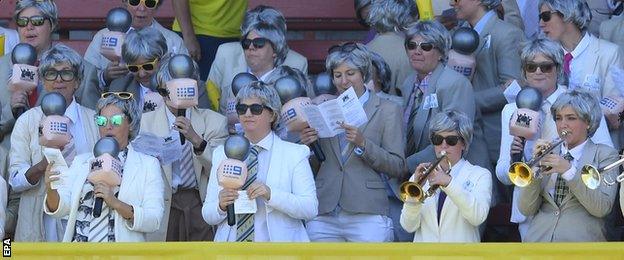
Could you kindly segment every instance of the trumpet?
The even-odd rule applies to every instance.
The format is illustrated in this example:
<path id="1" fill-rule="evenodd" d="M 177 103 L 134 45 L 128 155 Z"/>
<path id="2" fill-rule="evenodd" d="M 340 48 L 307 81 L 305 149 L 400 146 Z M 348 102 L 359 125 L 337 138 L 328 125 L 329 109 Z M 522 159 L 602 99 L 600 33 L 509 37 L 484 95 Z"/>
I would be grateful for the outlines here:
<path id="1" fill-rule="evenodd" d="M 622 158 L 617 161 L 599 169 L 589 164 L 582 167 L 581 172 L 581 178 L 584 184 L 590 189 L 595 189 L 599 187 L 602 181 L 609 186 L 615 185 L 616 183 L 624 181 L 624 173 L 617 176 L 616 181 L 610 180 L 605 179 L 607 178 L 602 178 L 603 173 L 612 169 L 624 163 L 624 158 Z"/>
<path id="2" fill-rule="evenodd" d="M 508 176 L 513 184 L 519 187 L 525 187 L 529 185 L 533 180 L 540 177 L 539 172 L 542 171 L 549 171 L 552 167 L 548 166 L 542 167 L 536 172 L 533 171 L 532 168 L 536 164 L 548 154 L 564 142 L 565 138 L 570 132 L 565 130 L 560 133 L 561 138 L 547 146 L 546 148 L 539 151 L 536 156 L 526 163 L 522 162 L 516 162 L 511 165 L 508 172 Z"/>
<path id="3" fill-rule="evenodd" d="M 445 150 L 440 153 L 441 156 L 431 165 L 425 169 L 423 174 L 414 182 L 408 181 L 402 183 L 399 188 L 400 192 L 400 199 L 404 202 L 410 199 L 414 199 L 421 203 L 427 198 L 432 196 L 439 187 L 438 185 L 433 185 L 425 192 L 423 188 L 425 182 L 430 173 L 444 160 L 446 160 L 448 164 L 448 168 L 445 173 L 449 175 L 452 166 L 450 161 L 447 155 Z"/>

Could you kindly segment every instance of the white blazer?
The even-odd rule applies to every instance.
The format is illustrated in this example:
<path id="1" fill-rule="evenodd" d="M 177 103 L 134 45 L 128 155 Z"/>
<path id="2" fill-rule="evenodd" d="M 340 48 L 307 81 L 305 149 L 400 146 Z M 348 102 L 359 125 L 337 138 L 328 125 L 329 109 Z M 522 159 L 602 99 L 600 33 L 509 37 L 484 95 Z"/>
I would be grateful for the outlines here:
<path id="1" fill-rule="evenodd" d="M 309 242 L 308 236 L 302 220 L 309 220 L 315 217 L 318 211 L 318 203 L 314 178 L 308 160 L 310 152 L 307 146 L 286 142 L 275 135 L 272 148 L 266 182 L 271 191 L 271 200 L 265 203 L 266 215 L 269 237 L 271 242 Z M 228 226 L 226 214 L 220 215 L 218 208 L 218 195 L 222 188 L 218 184 L 217 169 L 220 162 L 226 158 L 223 146 L 219 146 L 213 153 L 212 162 L 214 166 L 211 170 L 207 191 L 207 196 L 202 209 L 203 218 L 209 225 L 219 225 L 213 240 L 218 242 L 232 241 L 236 240 L 237 226 Z"/>
<path id="2" fill-rule="evenodd" d="M 118 195 L 119 200 L 132 206 L 134 211 L 134 223 L 129 222 L 116 212 L 114 217 L 116 242 L 144 242 L 146 233 L 157 231 L 163 218 L 164 206 L 164 184 L 162 179 L 161 169 L 157 159 L 153 157 L 135 151 L 132 147 L 128 145 L 128 154 L 123 169 L 123 176 Z M 70 169 L 66 172 L 61 173 L 62 184 L 58 191 L 60 197 L 58 209 L 52 213 L 44 203 L 43 207 L 46 214 L 59 218 L 70 215 L 63 238 L 63 242 L 71 242 L 73 237 L 81 192 L 89 173 L 89 160 L 93 158 L 93 154 L 85 153 L 76 157 Z"/>
<path id="3" fill-rule="evenodd" d="M 462 159 L 453 166 L 450 174 L 452 178 L 449 186 L 439 188 L 447 194 L 441 213 L 440 225 L 438 222 L 437 209 L 439 189 L 434 196 L 426 199 L 424 203 L 405 203 L 402 210 L 400 220 L 401 225 L 407 232 L 415 232 L 414 242 L 480 242 L 479 225 L 483 223 L 487 217 L 490 208 L 492 179 L 490 173 L 487 169 L 471 164 L 467 160 Z M 424 190 L 430 189 L 428 182 L 423 186 Z M 414 182 L 414 175 L 409 179 Z"/>

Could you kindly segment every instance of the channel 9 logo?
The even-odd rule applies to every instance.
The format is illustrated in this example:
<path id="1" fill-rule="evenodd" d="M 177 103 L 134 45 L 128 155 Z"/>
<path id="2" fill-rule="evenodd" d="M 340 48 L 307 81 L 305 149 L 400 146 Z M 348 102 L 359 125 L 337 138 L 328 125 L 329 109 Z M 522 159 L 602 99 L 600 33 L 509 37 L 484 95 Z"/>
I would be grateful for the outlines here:
<path id="1" fill-rule="evenodd" d="M 240 176 L 242 173 L 242 167 L 233 165 L 224 165 L 223 170 L 224 173 L 227 174 Z"/>
<path id="2" fill-rule="evenodd" d="M 177 89 L 177 95 L 179 99 L 191 99 L 195 97 L 196 95 L 196 88 L 192 86 L 187 86 L 189 87 L 181 87 Z"/>
<path id="3" fill-rule="evenodd" d="M 118 44 L 118 38 L 114 37 L 107 37 L 105 36 L 102 38 L 101 47 L 108 48 L 113 48 L 117 46 Z"/>
<path id="4" fill-rule="evenodd" d="M 67 123 L 59 122 L 51 122 L 50 125 L 50 131 L 54 133 L 67 133 L 68 131 L 68 127 Z"/>

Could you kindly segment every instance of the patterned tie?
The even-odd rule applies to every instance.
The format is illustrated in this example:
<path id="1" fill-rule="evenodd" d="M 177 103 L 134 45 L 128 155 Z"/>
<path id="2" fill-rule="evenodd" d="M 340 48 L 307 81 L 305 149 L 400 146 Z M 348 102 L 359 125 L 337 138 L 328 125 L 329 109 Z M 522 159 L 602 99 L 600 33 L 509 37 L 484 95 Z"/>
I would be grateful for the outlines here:
<path id="1" fill-rule="evenodd" d="M 77 152 L 76 151 L 74 141 L 72 138 L 69 143 L 66 145 L 65 146 L 61 152 L 66 162 L 68 167 L 71 166 L 72 163 L 74 158 L 75 158 Z"/>
<path id="2" fill-rule="evenodd" d="M 404 112 L 404 116 L 405 128 L 403 128 L 407 130 L 407 134 L 406 153 L 411 154 L 415 152 L 416 148 L 416 141 L 414 135 L 414 123 L 415 117 L 420 106 L 422 102 L 423 93 L 427 92 L 429 75 L 427 75 L 419 84 L 415 83 L 414 89 L 410 97 L 410 101 L 408 104 L 408 106 Z"/>
<path id="3" fill-rule="evenodd" d="M 181 180 L 177 187 L 175 187 L 176 192 L 178 188 L 186 189 L 195 188 L 197 184 L 196 178 L 194 170 L 192 146 L 190 142 L 185 142 L 182 148 L 182 157 L 178 161 L 174 162 L 173 169 L 177 169 Z"/>
<path id="4" fill-rule="evenodd" d="M 561 175 L 562 174 L 558 174 L 556 181 L 555 188 L 555 192 L 554 196 L 555 202 L 557 206 L 560 206 L 564 198 L 567 194 L 569 192 L 569 188 L 566 184 L 565 181 Z M 565 159 L 571 162 L 573 161 L 573 157 L 569 152 L 564 155 L 564 159 Z"/>
<path id="5" fill-rule="evenodd" d="M 237 242 L 253 242 L 254 238 L 254 214 L 237 214 Z M 258 163 L 257 156 L 262 149 L 263 148 L 255 144 L 251 149 L 250 155 L 248 156 L 247 161 L 248 174 L 247 179 L 242 188 L 242 190 L 246 190 L 248 186 L 256 180 L 258 171 Z"/>

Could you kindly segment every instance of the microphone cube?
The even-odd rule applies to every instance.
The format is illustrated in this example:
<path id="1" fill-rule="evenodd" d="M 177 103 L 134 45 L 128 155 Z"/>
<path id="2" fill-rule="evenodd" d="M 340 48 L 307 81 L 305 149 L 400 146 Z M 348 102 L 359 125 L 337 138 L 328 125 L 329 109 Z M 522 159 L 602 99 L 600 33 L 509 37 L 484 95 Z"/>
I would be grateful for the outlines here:
<path id="1" fill-rule="evenodd" d="M 113 31 L 109 31 L 104 33 L 103 33 L 101 41 L 100 52 L 104 57 L 111 61 L 121 61 L 122 47 L 125 37 L 125 33 Z"/>
<path id="2" fill-rule="evenodd" d="M 223 160 L 220 164 L 217 170 L 219 185 L 225 188 L 236 189 L 240 189 L 246 181 L 248 172 L 247 171 L 247 166 L 243 161 L 228 158 Z"/>
<path id="3" fill-rule="evenodd" d="M 305 106 L 312 104 L 312 101 L 307 97 L 299 97 L 291 100 L 287 102 L 283 105 L 281 113 L 281 119 L 283 124 L 287 127 L 288 131 L 293 132 L 299 132 L 308 126 L 307 119 L 303 111 Z"/>
<path id="4" fill-rule="evenodd" d="M 524 108 L 519 108 L 513 114 L 509 124 L 509 130 L 511 135 L 516 136 L 522 137 L 526 139 L 531 139 L 535 138 L 540 131 L 541 125 L 541 117 L 540 112 Z"/>
<path id="5" fill-rule="evenodd" d="M 472 80 L 475 71 L 476 63 L 475 59 L 473 56 L 461 54 L 453 50 L 449 50 L 449 56 L 447 65 L 454 70 L 465 76 L 470 80 Z"/>
<path id="6" fill-rule="evenodd" d="M 193 107 L 198 105 L 198 90 L 197 81 L 192 79 L 186 78 L 177 78 L 179 79 L 174 79 L 167 82 L 166 86 L 169 92 L 169 99 L 164 101 L 169 105 L 177 109 L 185 109 Z"/>
<path id="7" fill-rule="evenodd" d="M 40 124 L 39 133 L 39 144 L 45 147 L 53 148 L 57 148 L 59 149 L 69 143 L 71 136 L 69 129 L 70 120 L 63 116 L 51 115 L 44 118 Z"/>
<path id="8" fill-rule="evenodd" d="M 110 186 L 119 186 L 121 183 L 121 172 L 123 168 L 120 161 L 109 154 L 106 153 L 92 159 L 90 163 L 90 170 L 89 174 L 88 179 L 93 184 L 101 182 L 105 183 Z"/>
<path id="9" fill-rule="evenodd" d="M 19 91 L 24 91 L 29 92 L 36 89 L 39 80 L 38 77 L 38 69 L 37 67 L 25 64 L 14 64 L 13 67 L 12 74 L 11 78 L 9 82 L 9 88 L 12 92 Z"/>
<path id="10" fill-rule="evenodd" d="M 600 102 L 600 106 L 609 126 L 609 129 L 615 130 L 620 128 L 620 118 L 624 110 L 624 99 L 620 96 L 612 95 L 603 98 Z"/>

